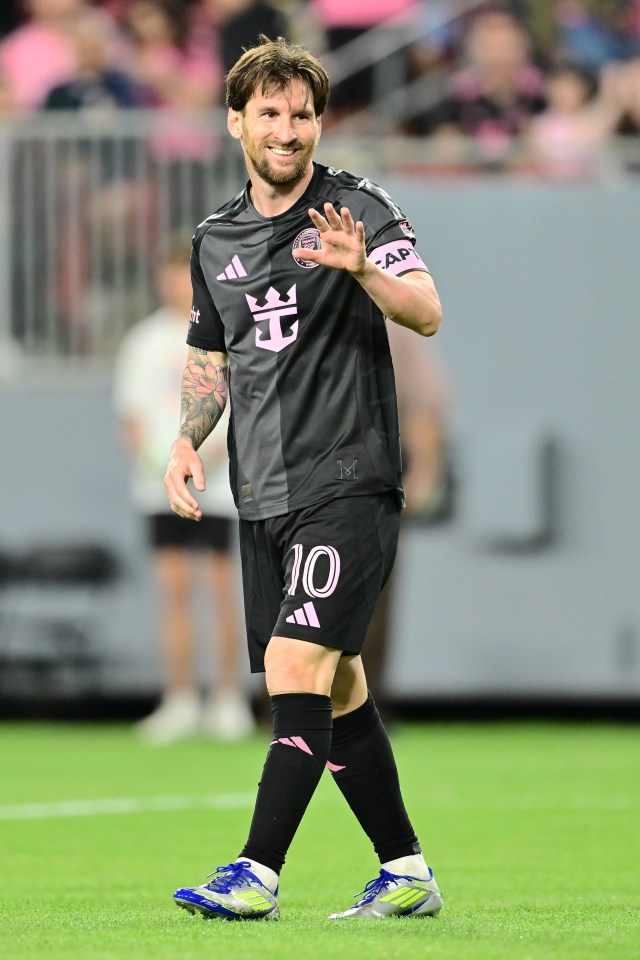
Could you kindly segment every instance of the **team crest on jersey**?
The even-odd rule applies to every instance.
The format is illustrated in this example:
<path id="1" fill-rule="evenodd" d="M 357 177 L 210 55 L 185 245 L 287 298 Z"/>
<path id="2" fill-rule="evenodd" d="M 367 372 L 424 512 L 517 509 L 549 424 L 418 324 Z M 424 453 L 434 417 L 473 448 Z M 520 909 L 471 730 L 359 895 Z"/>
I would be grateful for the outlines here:
<path id="1" fill-rule="evenodd" d="M 410 221 L 406 219 L 400 221 L 398 225 L 404 234 L 410 239 L 415 240 L 415 232 L 413 227 Z"/>
<path id="2" fill-rule="evenodd" d="M 264 304 L 260 305 L 255 297 L 245 294 L 246 300 L 257 326 L 255 333 L 256 347 L 274 352 L 280 352 L 297 338 L 298 326 L 296 288 L 295 283 L 286 294 L 287 300 L 281 299 L 279 292 L 270 286 L 266 294 Z M 286 335 L 283 331 L 283 319 L 291 331 Z M 292 322 L 291 317 L 296 317 Z"/>
<path id="3" fill-rule="evenodd" d="M 293 243 L 292 249 L 298 249 L 317 250 L 321 248 L 320 234 L 318 229 L 314 228 L 306 228 L 298 234 Z M 294 257 L 294 259 L 299 266 L 308 269 L 312 269 L 321 265 L 313 261 L 302 259 Z"/>

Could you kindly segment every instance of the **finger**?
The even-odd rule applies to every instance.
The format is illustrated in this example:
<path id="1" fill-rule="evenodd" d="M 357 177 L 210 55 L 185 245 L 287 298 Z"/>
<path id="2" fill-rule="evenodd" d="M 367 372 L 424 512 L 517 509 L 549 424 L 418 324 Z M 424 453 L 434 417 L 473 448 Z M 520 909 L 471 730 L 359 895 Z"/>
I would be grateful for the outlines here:
<path id="1" fill-rule="evenodd" d="M 330 229 L 329 225 L 323 216 L 317 211 L 312 207 L 308 212 L 311 220 L 321 233 L 326 232 Z"/>
<path id="2" fill-rule="evenodd" d="M 305 248 L 301 248 L 297 249 L 293 249 L 292 252 L 294 258 L 316 262 L 321 262 L 324 252 L 321 250 L 308 250 Z"/>
<path id="3" fill-rule="evenodd" d="M 195 510 L 188 505 L 180 497 L 175 497 L 171 502 L 171 509 L 180 516 L 188 520 L 192 520 L 196 521 L 200 520 L 202 516 L 202 512 L 198 506 Z"/>
<path id="4" fill-rule="evenodd" d="M 352 215 L 347 207 L 342 207 L 340 211 L 343 226 L 346 231 L 351 233 L 355 232 L 355 227 Z"/>
<path id="5" fill-rule="evenodd" d="M 199 459 L 192 464 L 192 477 L 194 485 L 198 491 L 204 491 L 206 488 L 206 483 L 201 461 Z"/>
<path id="6" fill-rule="evenodd" d="M 364 245 L 365 241 L 365 232 L 364 223 L 361 221 L 357 221 L 355 225 L 355 232 L 357 241 L 363 245 Z"/>
<path id="7" fill-rule="evenodd" d="M 192 495 L 186 485 L 184 477 L 180 474 L 176 478 L 170 471 L 165 478 L 165 485 L 170 503 L 179 502 L 192 510 L 197 510 L 199 505 L 197 501 Z"/>
<path id="8" fill-rule="evenodd" d="M 332 229 L 342 229 L 343 224 L 341 218 L 336 211 L 334 207 L 329 201 L 324 204 L 325 216 L 327 221 Z"/>

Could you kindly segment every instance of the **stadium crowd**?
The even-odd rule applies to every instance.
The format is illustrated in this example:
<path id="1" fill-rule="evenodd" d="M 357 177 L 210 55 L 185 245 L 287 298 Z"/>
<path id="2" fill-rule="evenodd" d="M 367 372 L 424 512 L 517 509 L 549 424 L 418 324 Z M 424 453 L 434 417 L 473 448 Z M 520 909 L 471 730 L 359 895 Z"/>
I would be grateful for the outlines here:
<path id="1" fill-rule="evenodd" d="M 244 47 L 252 45 L 260 33 L 291 36 L 342 68 L 343 80 L 336 83 L 325 127 L 366 133 L 378 128 L 372 101 L 380 92 L 376 61 L 345 69 L 345 44 L 359 56 L 358 37 L 380 25 L 406 39 L 390 47 L 389 64 L 400 83 L 429 80 L 424 99 L 406 111 L 398 111 L 386 125 L 387 132 L 428 139 L 445 161 L 464 169 L 468 159 L 487 168 L 508 168 L 545 177 L 575 179 L 591 175 L 593 156 L 616 135 L 640 143 L 640 0 L 512 0 L 508 2 L 453 4 L 445 0 L 348 0 L 54 0 L 4 0 L 0 22 L 0 112 L 6 117 L 41 110 L 68 110 L 149 108 L 200 109 L 222 105 L 224 76 Z M 514 158 L 515 142 L 528 148 Z M 640 172 L 640 163 L 628 163 L 630 172 Z"/>

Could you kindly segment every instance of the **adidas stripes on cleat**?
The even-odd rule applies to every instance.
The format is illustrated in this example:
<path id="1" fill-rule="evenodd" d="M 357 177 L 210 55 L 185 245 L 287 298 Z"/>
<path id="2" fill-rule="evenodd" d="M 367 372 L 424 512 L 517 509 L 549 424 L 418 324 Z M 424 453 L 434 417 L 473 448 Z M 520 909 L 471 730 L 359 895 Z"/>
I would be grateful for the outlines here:
<path id="1" fill-rule="evenodd" d="M 430 868 L 430 877 L 427 881 L 411 877 L 393 874 L 381 869 L 379 876 L 369 882 L 361 893 L 355 905 L 343 912 L 333 914 L 328 918 L 338 920 L 355 918 L 382 919 L 394 916 L 435 916 L 440 912 L 443 900 Z"/>
<path id="2" fill-rule="evenodd" d="M 173 898 L 177 905 L 193 914 L 198 912 L 208 919 L 243 920 L 266 919 L 277 919 L 279 915 L 277 889 L 274 895 L 249 869 L 250 865 L 248 861 L 240 860 L 235 863 L 217 867 L 209 882 L 194 888 L 182 888 L 176 891 Z"/>

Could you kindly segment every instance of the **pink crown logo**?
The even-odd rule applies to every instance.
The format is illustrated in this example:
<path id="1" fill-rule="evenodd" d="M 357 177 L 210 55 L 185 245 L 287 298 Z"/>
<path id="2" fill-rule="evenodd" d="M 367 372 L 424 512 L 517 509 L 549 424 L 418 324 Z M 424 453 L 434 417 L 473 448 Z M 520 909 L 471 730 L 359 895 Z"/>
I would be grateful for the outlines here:
<path id="1" fill-rule="evenodd" d="M 285 301 L 280 299 L 280 294 L 271 286 L 266 295 L 264 304 L 260 306 L 257 299 L 247 294 L 245 296 L 250 309 L 253 314 L 262 313 L 269 313 L 276 311 L 286 314 L 295 312 L 296 302 L 296 285 L 294 284 L 289 290 L 286 295 L 288 299 Z"/>
<path id="2" fill-rule="evenodd" d="M 255 322 L 266 321 L 266 325 L 256 327 L 255 336 L 256 345 L 260 348 L 275 352 L 279 352 L 296 339 L 298 330 L 298 319 L 287 321 L 291 332 L 287 335 L 283 334 L 282 323 L 283 318 L 295 316 L 297 312 L 296 285 L 294 284 L 288 291 L 286 295 L 287 299 L 283 300 L 277 290 L 270 286 L 265 298 L 265 302 L 259 306 L 257 298 L 245 294 L 246 300 Z"/>

